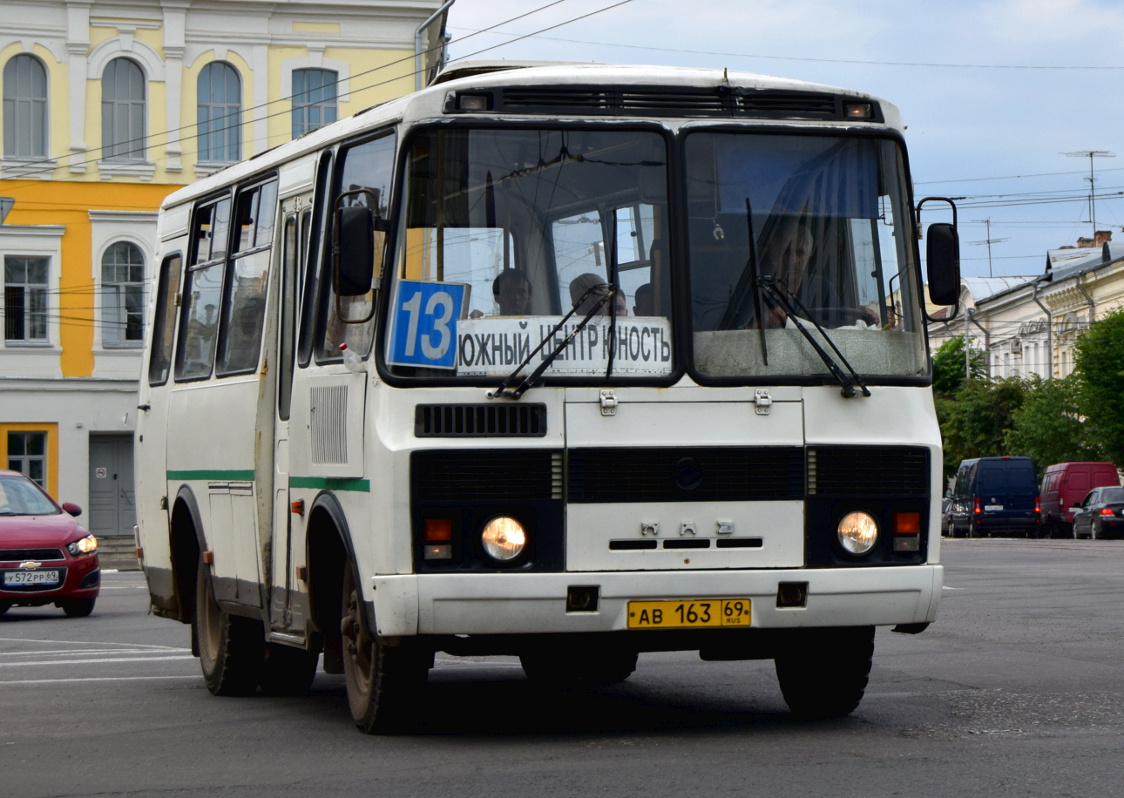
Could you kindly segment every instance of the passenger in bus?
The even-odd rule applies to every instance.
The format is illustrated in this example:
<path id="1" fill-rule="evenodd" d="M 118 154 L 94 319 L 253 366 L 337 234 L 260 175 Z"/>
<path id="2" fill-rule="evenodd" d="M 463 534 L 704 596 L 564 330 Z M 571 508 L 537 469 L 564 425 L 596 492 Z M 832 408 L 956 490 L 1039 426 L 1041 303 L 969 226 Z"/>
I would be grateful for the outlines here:
<path id="1" fill-rule="evenodd" d="M 633 311 L 635 316 L 652 316 L 656 315 L 654 305 L 654 292 L 651 283 L 646 283 L 639 286 L 635 293 Z"/>
<path id="2" fill-rule="evenodd" d="M 594 273 L 583 273 L 571 282 L 569 288 L 572 303 L 576 307 L 579 314 L 586 314 L 604 295 L 604 291 L 591 291 L 594 287 L 603 286 L 608 290 L 608 284 L 601 276 Z M 627 298 L 624 291 L 618 288 L 613 301 L 616 309 L 616 315 L 620 317 L 628 315 Z M 600 308 L 599 315 L 610 315 L 610 306 L 606 303 Z"/>
<path id="3" fill-rule="evenodd" d="M 494 279 L 492 288 L 495 301 L 499 309 L 499 316 L 512 316 L 525 315 L 529 312 L 532 295 L 532 285 L 522 272 L 516 269 L 505 269 Z"/>

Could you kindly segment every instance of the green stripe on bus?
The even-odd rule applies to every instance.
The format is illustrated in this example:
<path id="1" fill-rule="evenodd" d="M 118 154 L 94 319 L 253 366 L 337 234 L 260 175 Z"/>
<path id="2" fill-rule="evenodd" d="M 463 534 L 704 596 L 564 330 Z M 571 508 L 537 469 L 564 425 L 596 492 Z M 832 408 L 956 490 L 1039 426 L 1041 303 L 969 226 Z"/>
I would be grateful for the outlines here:
<path id="1" fill-rule="evenodd" d="M 290 477 L 289 484 L 290 488 L 298 488 L 324 490 L 370 492 L 370 481 L 365 479 L 330 478 L 313 477 Z"/>
<path id="2" fill-rule="evenodd" d="M 167 472 L 167 480 L 172 481 L 193 481 L 197 480 L 216 481 L 254 481 L 256 473 L 252 470 L 207 470 L 179 470 Z"/>

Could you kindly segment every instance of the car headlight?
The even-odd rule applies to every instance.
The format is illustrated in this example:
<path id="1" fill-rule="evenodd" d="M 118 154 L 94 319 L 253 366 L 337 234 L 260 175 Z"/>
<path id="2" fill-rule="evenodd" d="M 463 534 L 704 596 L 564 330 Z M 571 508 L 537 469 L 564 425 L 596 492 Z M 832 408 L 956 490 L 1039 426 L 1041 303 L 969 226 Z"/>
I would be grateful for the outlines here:
<path id="1" fill-rule="evenodd" d="M 516 519 L 506 516 L 499 516 L 489 521 L 485 526 L 481 535 L 481 539 L 483 547 L 488 556 L 500 562 L 510 562 L 519 557 L 525 550 L 527 543 L 527 535 L 522 525 Z"/>
<path id="2" fill-rule="evenodd" d="M 92 534 L 73 542 L 69 543 L 67 547 L 72 556 L 78 556 L 95 552 L 98 547 L 97 539 Z"/>
<path id="3" fill-rule="evenodd" d="M 837 536 L 844 550 L 853 555 L 860 556 L 868 554 L 874 547 L 877 542 L 879 532 L 876 520 L 868 513 L 860 511 L 852 511 L 843 516 L 837 526 Z"/>

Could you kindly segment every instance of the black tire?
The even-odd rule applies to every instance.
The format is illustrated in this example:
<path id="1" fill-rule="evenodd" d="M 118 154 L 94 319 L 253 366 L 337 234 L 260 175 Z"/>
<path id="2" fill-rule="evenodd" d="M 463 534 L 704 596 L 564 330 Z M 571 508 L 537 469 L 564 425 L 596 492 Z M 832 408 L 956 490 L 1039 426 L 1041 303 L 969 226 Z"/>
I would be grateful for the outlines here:
<path id="1" fill-rule="evenodd" d="M 95 605 L 96 599 L 65 599 L 61 601 L 61 606 L 65 614 L 69 617 L 86 617 L 91 614 Z"/>
<path id="2" fill-rule="evenodd" d="M 545 686 L 560 687 L 593 686 L 617 683 L 627 680 L 636 669 L 638 654 L 633 651 L 614 649 L 603 650 L 594 648 L 580 649 L 550 647 L 523 652 L 520 656 L 520 662 L 527 678 Z"/>
<path id="3" fill-rule="evenodd" d="M 222 696 L 247 696 L 255 693 L 263 671 L 264 651 L 263 631 L 260 624 L 245 618 L 233 616 L 222 610 L 214 597 L 208 566 L 200 561 L 197 572 L 195 612 L 193 619 L 193 634 L 197 642 L 201 668 L 207 688 L 212 694 Z"/>
<path id="4" fill-rule="evenodd" d="M 843 628 L 806 630 L 800 633 L 781 655 L 775 657 L 775 669 L 785 702 L 793 713 L 803 718 L 830 718 L 846 716 L 855 710 L 863 697 L 871 669 L 874 646 L 874 627 L 849 627 Z"/>
<path id="5" fill-rule="evenodd" d="M 382 734 L 408 731 L 416 726 L 420 713 L 420 705 L 432 658 L 407 641 L 397 640 L 395 646 L 371 633 L 353 564 L 349 560 L 344 571 L 340 628 L 342 640 L 344 673 L 349 707 L 356 726 L 365 734 Z"/>
<path id="6" fill-rule="evenodd" d="M 263 694 L 274 696 L 301 696 L 307 693 L 314 680 L 319 659 L 319 653 L 273 643 L 265 645 L 264 658 L 261 671 L 260 686 Z"/>
<path id="7" fill-rule="evenodd" d="M 9 602 L 0 602 L 0 615 L 4 614 L 11 608 L 12 604 Z"/>

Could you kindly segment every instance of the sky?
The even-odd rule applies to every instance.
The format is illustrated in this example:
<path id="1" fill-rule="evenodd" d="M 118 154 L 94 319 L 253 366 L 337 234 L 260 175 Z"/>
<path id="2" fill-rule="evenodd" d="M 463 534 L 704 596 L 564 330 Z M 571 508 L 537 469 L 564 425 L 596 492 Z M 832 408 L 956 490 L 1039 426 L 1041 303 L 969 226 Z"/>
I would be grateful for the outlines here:
<path id="1" fill-rule="evenodd" d="M 715 67 L 800 79 L 866 92 L 896 104 L 904 117 L 915 195 L 958 197 L 962 268 L 964 277 L 1038 275 L 1044 271 L 1047 250 L 1076 244 L 1078 237 L 1091 237 L 1090 166 L 1094 175 L 1096 229 L 1112 231 L 1114 242 L 1124 240 L 1124 3 L 1119 0 L 650 0 L 454 0 L 447 23 L 451 60 L 552 60 Z"/>

